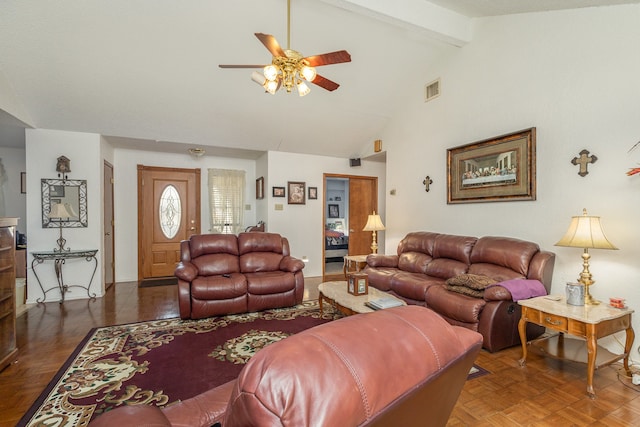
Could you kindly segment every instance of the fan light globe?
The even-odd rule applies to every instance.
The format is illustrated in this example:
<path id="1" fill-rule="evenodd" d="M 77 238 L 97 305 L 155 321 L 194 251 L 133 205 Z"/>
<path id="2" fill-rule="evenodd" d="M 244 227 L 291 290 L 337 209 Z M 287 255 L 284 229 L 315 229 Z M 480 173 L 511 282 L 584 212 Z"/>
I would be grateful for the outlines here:
<path id="1" fill-rule="evenodd" d="M 310 93 L 310 88 L 302 81 L 300 81 L 297 85 L 297 89 L 300 97 L 302 97 Z"/>
<path id="2" fill-rule="evenodd" d="M 264 67 L 264 71 L 263 72 L 266 79 L 270 81 L 275 81 L 277 77 L 278 73 L 278 69 L 275 65 L 271 64 L 273 65 L 268 65 Z"/>
<path id="3" fill-rule="evenodd" d="M 314 67 L 304 66 L 303 66 L 301 70 L 301 74 L 304 79 L 308 81 L 313 81 L 316 77 L 316 71 Z"/>
<path id="4" fill-rule="evenodd" d="M 273 95 L 274 94 L 275 94 L 278 89 L 278 83 L 274 80 L 270 80 L 272 81 L 267 81 L 264 86 L 267 91 L 268 92 Z"/>

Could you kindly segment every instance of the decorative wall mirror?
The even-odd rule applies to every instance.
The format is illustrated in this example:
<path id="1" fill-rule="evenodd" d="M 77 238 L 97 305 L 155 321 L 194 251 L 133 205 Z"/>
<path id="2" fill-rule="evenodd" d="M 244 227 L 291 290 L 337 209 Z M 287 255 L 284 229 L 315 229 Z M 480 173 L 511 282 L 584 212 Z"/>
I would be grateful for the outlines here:
<path id="1" fill-rule="evenodd" d="M 52 179 L 41 179 L 42 205 L 42 228 L 79 228 L 88 226 L 87 209 L 87 187 L 86 180 Z"/>

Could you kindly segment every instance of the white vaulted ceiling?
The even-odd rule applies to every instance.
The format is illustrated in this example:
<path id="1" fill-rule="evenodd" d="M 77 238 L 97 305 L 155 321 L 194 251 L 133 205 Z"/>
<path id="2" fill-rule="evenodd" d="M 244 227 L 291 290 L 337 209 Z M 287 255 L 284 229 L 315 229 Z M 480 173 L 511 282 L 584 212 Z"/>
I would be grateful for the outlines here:
<path id="1" fill-rule="evenodd" d="M 312 93 L 303 98 L 281 92 L 272 97 L 250 80 L 251 69 L 219 69 L 218 64 L 267 64 L 272 57 L 254 35 L 257 31 L 274 35 L 284 48 L 287 44 L 286 0 L 57 0 L 3 0 L 0 4 L 0 97 L 9 91 L 24 113 L 19 118 L 33 127 L 99 133 L 117 145 L 171 151 L 183 146 L 224 147 L 228 156 L 236 149 L 247 150 L 238 155 L 250 156 L 268 150 L 351 157 L 376 138 L 388 119 L 411 98 L 421 100 L 430 66 L 442 56 L 471 42 L 473 17 L 640 2 L 595 0 L 482 0 L 293 0 L 291 8 L 291 47 L 307 56 L 344 49 L 352 55 L 352 62 L 317 68 L 320 74 L 342 85 L 332 93 L 311 84 Z M 19 122 L 0 113 L 0 145 L 11 145 Z M 0 110 L 11 104 L 0 98 Z"/>

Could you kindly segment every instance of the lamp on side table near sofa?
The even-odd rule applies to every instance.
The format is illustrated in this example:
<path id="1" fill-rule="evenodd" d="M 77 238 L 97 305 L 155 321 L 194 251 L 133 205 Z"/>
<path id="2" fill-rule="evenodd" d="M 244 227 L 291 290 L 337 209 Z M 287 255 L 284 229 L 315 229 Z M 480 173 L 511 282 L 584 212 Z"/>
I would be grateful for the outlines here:
<path id="1" fill-rule="evenodd" d="M 379 231 L 385 230 L 385 227 L 380 217 L 374 210 L 372 215 L 368 215 L 368 219 L 363 231 L 372 231 L 372 242 L 371 249 L 373 254 L 377 254 L 378 247 L 377 242 L 377 238 L 376 234 L 378 230 Z"/>
<path id="2" fill-rule="evenodd" d="M 583 248 L 583 269 L 577 281 L 584 286 L 584 293 L 585 305 L 596 305 L 600 303 L 592 297 L 589 292 L 589 287 L 595 283 L 592 279 L 592 275 L 589 270 L 589 258 L 590 260 L 589 248 L 600 249 L 607 249 L 618 250 L 606 237 L 600 222 L 600 216 L 587 216 L 587 210 L 583 209 L 583 216 L 574 216 L 565 235 L 554 245 L 559 246 Z"/>

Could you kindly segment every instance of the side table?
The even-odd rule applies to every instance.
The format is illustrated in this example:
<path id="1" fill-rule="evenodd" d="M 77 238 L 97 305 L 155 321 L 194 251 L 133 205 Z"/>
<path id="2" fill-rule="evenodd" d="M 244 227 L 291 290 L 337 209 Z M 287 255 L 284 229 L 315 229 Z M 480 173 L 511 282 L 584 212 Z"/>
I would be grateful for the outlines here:
<path id="1" fill-rule="evenodd" d="M 348 255 L 344 257 L 344 262 L 343 269 L 345 280 L 349 272 L 359 272 L 366 264 L 366 259 L 368 255 Z"/>
<path id="2" fill-rule="evenodd" d="M 96 257 L 97 249 L 91 249 L 89 250 L 50 251 L 36 252 L 31 252 L 34 258 L 32 262 L 32 269 L 38 283 L 43 293 L 43 297 L 36 299 L 37 303 L 41 303 L 45 301 L 47 297 L 47 293 L 55 289 L 59 289 L 61 296 L 60 304 L 64 302 L 65 294 L 70 287 L 78 287 L 86 290 L 89 297 L 96 298 L 96 293 L 90 294 L 90 287 L 96 272 L 98 263 Z M 94 261 L 93 271 L 87 286 L 79 285 L 71 285 L 65 284 L 63 274 L 63 267 L 68 259 L 84 259 L 88 262 Z M 53 261 L 55 273 L 57 281 L 57 287 L 52 287 L 45 290 L 37 274 L 35 267 L 46 261 Z"/>
<path id="3" fill-rule="evenodd" d="M 522 308 L 522 315 L 518 325 L 523 354 L 519 362 L 522 367 L 526 364 L 527 351 L 526 330 L 527 322 L 534 323 L 560 333 L 551 337 L 545 337 L 534 340 L 530 343 L 553 357 L 587 363 L 587 393 L 591 398 L 595 398 L 593 384 L 594 370 L 622 359 L 625 371 L 630 376 L 631 374 L 628 361 L 635 335 L 632 326 L 632 320 L 631 316 L 634 311 L 628 308 L 622 309 L 613 308 L 605 304 L 578 306 L 568 305 L 564 297 L 544 296 L 518 301 Z M 624 354 L 614 354 L 597 345 L 597 340 L 621 331 L 626 331 Z M 565 339 L 563 334 L 568 334 L 579 337 L 585 340 Z M 585 353 L 586 342 L 586 358 Z"/>

